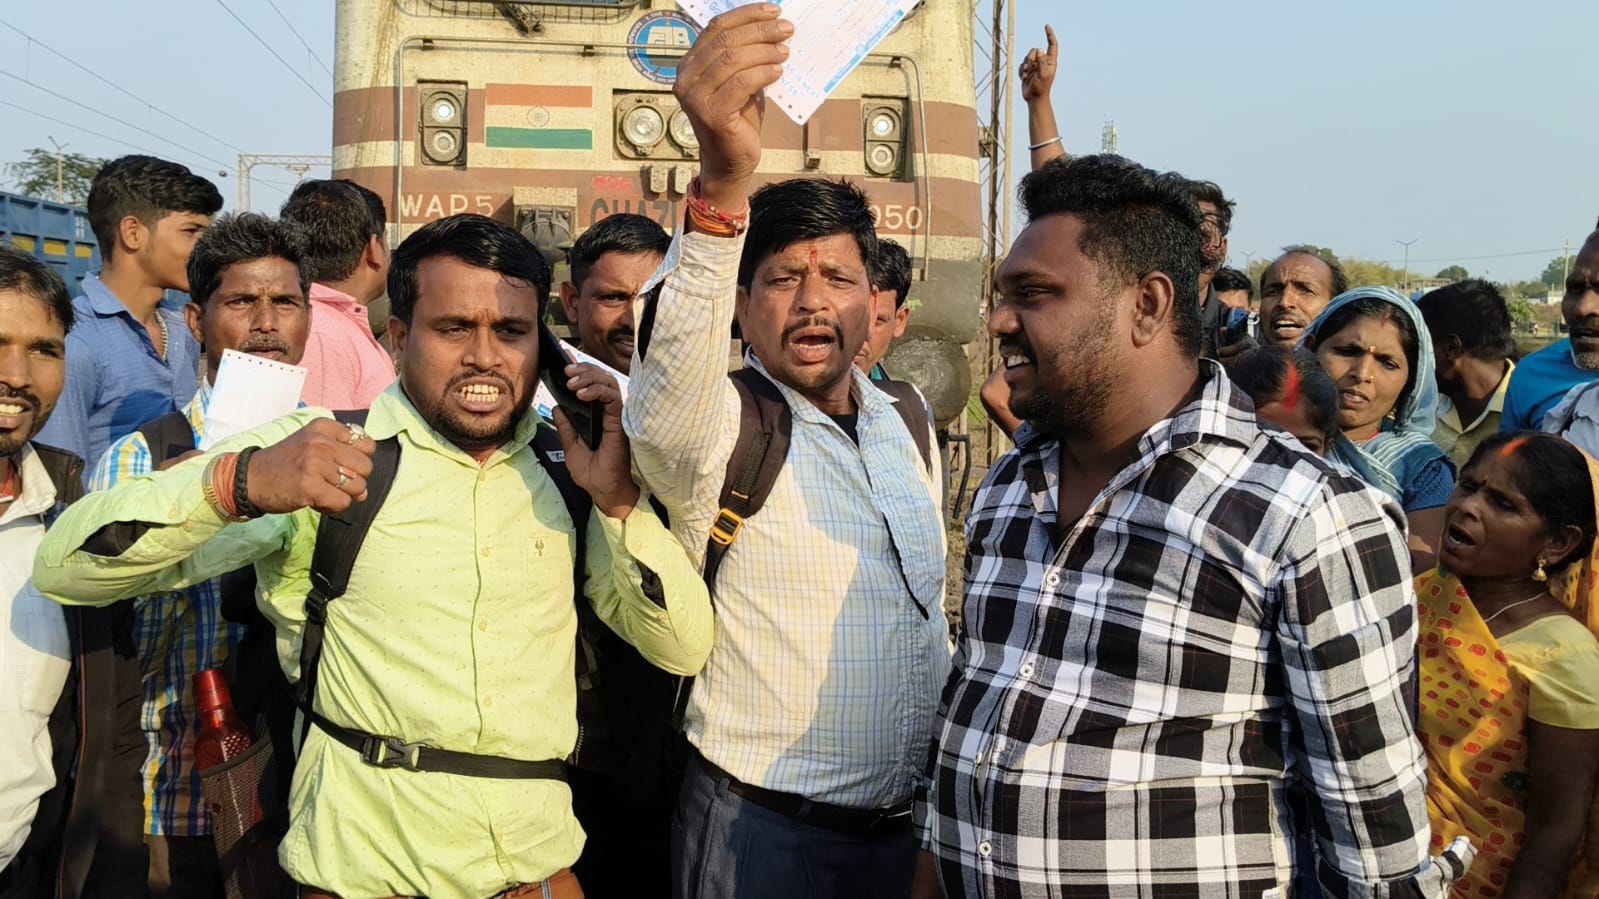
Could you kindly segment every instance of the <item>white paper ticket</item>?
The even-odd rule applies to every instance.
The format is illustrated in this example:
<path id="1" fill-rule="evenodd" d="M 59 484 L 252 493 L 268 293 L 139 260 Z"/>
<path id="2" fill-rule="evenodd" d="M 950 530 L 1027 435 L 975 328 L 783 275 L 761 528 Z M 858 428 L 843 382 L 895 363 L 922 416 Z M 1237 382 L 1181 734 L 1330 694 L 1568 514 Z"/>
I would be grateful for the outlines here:
<path id="1" fill-rule="evenodd" d="M 916 7 L 918 0 L 775 0 L 783 6 L 783 17 L 796 27 L 788 43 L 790 52 L 781 81 L 766 90 L 767 99 L 781 108 L 794 122 L 803 125 L 847 76 Z M 744 5 L 765 0 L 680 0 L 680 5 L 702 28 L 715 16 Z"/>

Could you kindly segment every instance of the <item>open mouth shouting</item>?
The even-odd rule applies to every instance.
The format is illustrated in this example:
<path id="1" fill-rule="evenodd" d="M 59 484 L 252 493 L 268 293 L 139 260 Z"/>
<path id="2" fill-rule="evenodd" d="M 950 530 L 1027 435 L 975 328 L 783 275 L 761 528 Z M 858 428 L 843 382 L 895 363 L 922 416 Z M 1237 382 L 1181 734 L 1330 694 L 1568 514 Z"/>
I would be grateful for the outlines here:
<path id="1" fill-rule="evenodd" d="M 450 387 L 448 394 L 455 404 L 466 412 L 478 415 L 489 415 L 507 408 L 511 402 L 512 392 L 508 383 L 493 377 L 478 376 L 459 380 Z"/>
<path id="2" fill-rule="evenodd" d="M 1476 546 L 1477 542 L 1468 531 L 1456 524 L 1451 524 L 1446 527 L 1444 534 L 1444 545 L 1454 549 L 1463 549 Z"/>
<path id="3" fill-rule="evenodd" d="M 1280 345 L 1291 346 L 1297 344 L 1303 335 L 1307 322 L 1296 313 L 1285 311 L 1279 311 L 1274 313 L 1268 324 L 1268 332 L 1276 343 Z"/>
<path id="4" fill-rule="evenodd" d="M 799 363 L 810 365 L 827 362 L 843 343 L 842 330 L 836 322 L 813 318 L 785 330 L 783 337 L 783 346 Z"/>

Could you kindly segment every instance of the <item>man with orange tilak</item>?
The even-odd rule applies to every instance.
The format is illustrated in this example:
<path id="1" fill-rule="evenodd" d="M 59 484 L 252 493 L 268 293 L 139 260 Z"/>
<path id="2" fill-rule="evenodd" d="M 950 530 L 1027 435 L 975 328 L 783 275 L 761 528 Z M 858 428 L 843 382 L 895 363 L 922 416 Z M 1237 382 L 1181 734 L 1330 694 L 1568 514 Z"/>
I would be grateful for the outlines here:
<path id="1" fill-rule="evenodd" d="M 879 243 L 865 196 L 849 183 L 793 179 L 751 192 L 761 154 L 762 90 L 779 78 L 791 29 L 777 4 L 754 4 L 716 17 L 681 63 L 675 90 L 701 144 L 701 172 L 688 197 L 689 218 L 672 251 L 649 333 L 641 333 L 624 416 L 640 477 L 667 508 L 674 532 L 698 561 L 722 516 L 719 493 L 740 432 L 741 400 L 726 371 L 726 341 L 735 313 L 748 346 L 748 376 L 778 395 L 793 417 L 788 450 L 763 508 L 742 521 L 713 580 L 718 623 L 711 655 L 687 699 L 684 725 L 693 754 L 679 803 L 673 893 L 681 899 L 844 899 L 908 896 L 915 855 L 910 812 L 913 779 L 929 744 L 937 695 L 948 668 L 947 629 L 942 611 L 944 544 L 937 465 L 929 470 L 894 402 L 853 365 L 870 329 Z"/>

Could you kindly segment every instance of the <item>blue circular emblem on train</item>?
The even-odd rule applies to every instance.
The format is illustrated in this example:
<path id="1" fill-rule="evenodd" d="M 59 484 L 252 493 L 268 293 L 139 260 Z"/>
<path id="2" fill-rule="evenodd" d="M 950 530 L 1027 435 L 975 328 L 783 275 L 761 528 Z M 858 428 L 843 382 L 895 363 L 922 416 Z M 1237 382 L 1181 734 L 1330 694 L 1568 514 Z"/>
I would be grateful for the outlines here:
<path id="1" fill-rule="evenodd" d="M 628 43 L 636 46 L 628 51 L 630 60 L 641 75 L 653 82 L 665 85 L 675 82 L 679 60 L 693 44 L 699 32 L 693 22 L 682 13 L 675 11 L 659 11 L 646 14 L 635 22 L 628 35 Z"/>

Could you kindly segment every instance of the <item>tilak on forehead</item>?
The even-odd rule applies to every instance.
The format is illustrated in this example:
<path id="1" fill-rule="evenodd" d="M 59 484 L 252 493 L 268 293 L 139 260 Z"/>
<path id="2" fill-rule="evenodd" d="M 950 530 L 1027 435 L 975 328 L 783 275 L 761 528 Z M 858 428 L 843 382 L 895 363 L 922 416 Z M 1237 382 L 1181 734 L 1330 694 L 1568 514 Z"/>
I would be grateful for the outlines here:
<path id="1" fill-rule="evenodd" d="M 818 267 L 819 257 L 818 249 L 813 245 L 810 250 L 810 263 L 813 268 Z"/>

